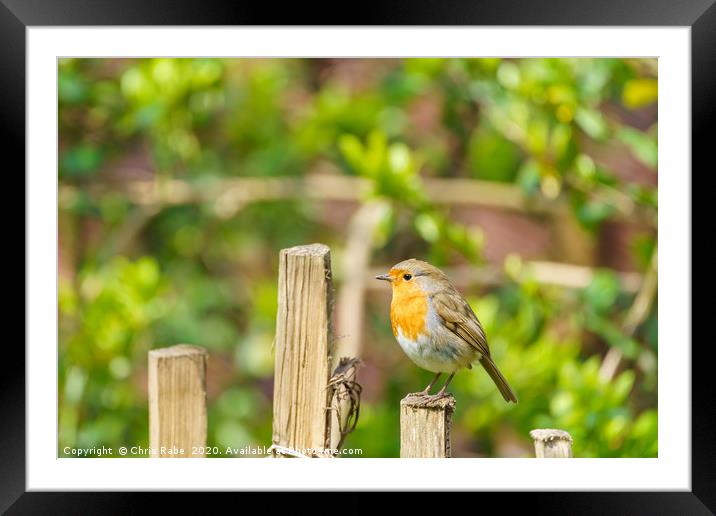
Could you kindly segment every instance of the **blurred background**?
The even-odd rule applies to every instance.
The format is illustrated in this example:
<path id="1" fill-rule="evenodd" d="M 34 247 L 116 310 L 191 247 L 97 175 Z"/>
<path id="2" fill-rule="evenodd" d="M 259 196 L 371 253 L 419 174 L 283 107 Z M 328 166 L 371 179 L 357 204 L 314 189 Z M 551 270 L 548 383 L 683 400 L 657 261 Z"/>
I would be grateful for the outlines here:
<path id="1" fill-rule="evenodd" d="M 221 446 L 270 445 L 278 253 L 284 247 L 321 241 L 331 247 L 336 293 L 335 319 L 337 355 L 360 356 L 365 363 L 357 375 L 363 389 L 360 421 L 344 447 L 363 449 L 363 457 L 399 456 L 399 399 L 427 385 L 432 375 L 417 368 L 394 342 L 389 323 L 390 288 L 372 277 L 410 256 L 427 260 L 443 268 L 470 301 L 486 330 L 493 356 L 520 399 L 519 405 L 506 404 L 481 368 L 459 373 L 450 387 L 458 401 L 453 430 L 453 455 L 460 457 L 534 456 L 528 430 L 549 426 L 571 432 L 577 457 L 655 457 L 657 453 L 657 61 L 653 59 L 66 59 L 59 62 L 59 456 L 64 447 L 148 445 L 146 376 L 147 350 L 184 342 L 208 348 L 209 444 Z"/>

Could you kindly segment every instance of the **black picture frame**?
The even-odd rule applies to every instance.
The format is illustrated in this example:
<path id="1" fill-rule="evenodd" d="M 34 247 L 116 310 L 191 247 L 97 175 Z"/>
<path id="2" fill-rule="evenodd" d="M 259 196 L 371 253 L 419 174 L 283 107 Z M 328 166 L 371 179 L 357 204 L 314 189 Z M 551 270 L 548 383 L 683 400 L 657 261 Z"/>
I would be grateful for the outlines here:
<path id="1" fill-rule="evenodd" d="M 438 2 L 427 0 L 376 2 L 339 10 L 321 4 L 289 3 L 284 4 L 221 2 L 211 0 L 178 2 L 170 0 L 0 0 L 0 60 L 3 72 L 0 91 L 0 116 L 5 160 L 14 156 L 15 170 L 25 170 L 25 85 L 26 28 L 34 26 L 114 25 L 494 25 L 607 26 L 687 26 L 691 28 L 692 112 L 692 168 L 707 171 L 707 159 L 713 146 L 708 129 L 716 116 L 716 0 L 692 0 L 685 2 L 658 0 L 588 2 L 584 0 L 502 0 L 498 2 L 445 0 Z M 500 498 L 501 512 L 528 502 L 532 513 L 587 514 L 709 514 L 716 512 L 716 406 L 710 381 L 712 365 L 707 356 L 713 342 L 694 339 L 692 347 L 692 492 L 526 493 L 518 495 L 480 494 L 480 504 Z M 89 493 L 25 492 L 25 384 L 25 352 L 16 342 L 4 345 L 5 370 L 0 376 L 0 510 L 15 514 L 84 514 L 129 513 L 149 504 L 147 493 Z M 162 494 L 162 503 L 178 503 L 187 508 L 184 496 Z"/>

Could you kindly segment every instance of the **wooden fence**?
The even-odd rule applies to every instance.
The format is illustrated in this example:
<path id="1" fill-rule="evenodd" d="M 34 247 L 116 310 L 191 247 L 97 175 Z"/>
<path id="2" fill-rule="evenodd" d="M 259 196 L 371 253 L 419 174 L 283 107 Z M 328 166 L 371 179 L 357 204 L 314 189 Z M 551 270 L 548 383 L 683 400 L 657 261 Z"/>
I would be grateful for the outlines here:
<path id="1" fill-rule="evenodd" d="M 358 421 L 361 389 L 356 379 L 358 359 L 335 356 L 331 314 L 333 306 L 332 274 L 329 248 L 321 243 L 284 249 L 280 254 L 278 277 L 278 305 L 276 325 L 272 444 L 270 450 L 272 457 L 333 457 Z M 149 440 L 152 457 L 202 457 L 206 446 L 207 432 L 206 385 L 207 351 L 197 346 L 179 345 L 150 351 L 148 358 Z M 456 402 L 452 394 L 437 400 L 409 395 L 400 402 L 400 458 L 451 458 L 451 428 Z M 539 429 L 531 432 L 537 458 L 572 458 L 570 435 L 563 430 Z"/>

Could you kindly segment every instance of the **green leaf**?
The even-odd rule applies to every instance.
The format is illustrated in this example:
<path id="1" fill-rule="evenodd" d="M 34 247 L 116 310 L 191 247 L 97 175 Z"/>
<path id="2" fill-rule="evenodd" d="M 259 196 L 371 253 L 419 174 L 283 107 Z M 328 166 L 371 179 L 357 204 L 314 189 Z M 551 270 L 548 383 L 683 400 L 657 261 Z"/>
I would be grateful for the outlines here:
<path id="1" fill-rule="evenodd" d="M 586 227 L 594 230 L 600 223 L 614 215 L 615 209 L 611 203 L 594 200 L 588 200 L 578 205 L 576 214 L 579 221 L 581 223 Z"/>
<path id="2" fill-rule="evenodd" d="M 472 135 L 468 144 L 468 162 L 470 169 L 474 176 L 483 179 L 497 181 L 512 181 L 516 175 L 520 160 L 519 147 L 503 136 L 499 132 L 488 129 L 477 129 Z"/>
<path id="3" fill-rule="evenodd" d="M 534 160 L 527 160 L 521 167 L 517 175 L 517 182 L 525 194 L 530 195 L 534 195 L 539 191 L 541 182 L 541 174 L 539 164 Z"/>
<path id="4" fill-rule="evenodd" d="M 88 92 L 88 88 L 86 83 L 81 76 L 71 72 L 60 71 L 58 75 L 58 97 L 60 101 L 73 104 L 79 104 L 86 100 Z"/>
<path id="5" fill-rule="evenodd" d="M 622 100 L 625 106 L 632 109 L 637 109 L 656 102 L 658 98 L 658 80 L 650 78 L 637 78 L 631 80 L 626 83 L 622 92 Z"/>
<path id="6" fill-rule="evenodd" d="M 437 220 L 435 214 L 423 213 L 417 215 L 415 219 L 415 226 L 422 238 L 429 242 L 436 242 L 440 236 L 440 227 L 442 222 Z"/>
<path id="7" fill-rule="evenodd" d="M 650 168 L 655 169 L 658 161 L 658 146 L 655 138 L 649 135 L 635 129 L 627 127 L 623 127 L 617 133 L 617 138 L 629 147 L 634 156 Z"/>
<path id="8" fill-rule="evenodd" d="M 347 162 L 356 172 L 361 173 L 363 170 L 363 152 L 364 154 L 363 146 L 359 139 L 355 136 L 350 134 L 344 134 L 339 139 L 339 148 L 344 158 Z"/>
<path id="9" fill-rule="evenodd" d="M 612 308 L 620 292 L 620 287 L 618 277 L 613 272 L 602 270 L 595 273 L 590 284 L 584 291 L 584 295 L 588 303 L 598 312 L 602 313 Z"/>
<path id="10" fill-rule="evenodd" d="M 591 137 L 597 140 L 604 140 L 608 135 L 608 126 L 602 115 L 599 111 L 589 108 L 578 108 L 575 119 L 580 128 Z"/>
<path id="11" fill-rule="evenodd" d="M 613 385 L 614 393 L 615 397 L 619 400 L 623 400 L 627 397 L 633 386 L 635 379 L 635 375 L 634 371 L 630 370 L 626 370 L 616 378 Z"/>
<path id="12" fill-rule="evenodd" d="M 61 171 L 68 176 L 73 177 L 81 177 L 88 176 L 96 172 L 103 162 L 103 152 L 97 147 L 85 144 L 81 144 L 62 154 L 61 159 Z"/>

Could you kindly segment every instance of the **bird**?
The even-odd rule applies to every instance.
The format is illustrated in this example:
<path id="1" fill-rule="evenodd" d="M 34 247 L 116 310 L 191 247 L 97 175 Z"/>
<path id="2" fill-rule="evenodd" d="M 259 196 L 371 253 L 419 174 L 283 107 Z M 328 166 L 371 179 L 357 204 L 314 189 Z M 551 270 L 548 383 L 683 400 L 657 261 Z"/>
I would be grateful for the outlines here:
<path id="1" fill-rule="evenodd" d="M 469 304 L 441 270 L 427 262 L 412 258 L 395 264 L 388 273 L 376 276 L 376 279 L 390 282 L 392 289 L 390 316 L 392 331 L 405 354 L 418 366 L 437 374 L 423 390 L 415 395 L 430 396 L 430 392 L 444 372 L 450 376 L 435 397 L 442 397 L 457 371 L 463 368 L 472 369 L 472 363 L 478 361 L 493 380 L 505 401 L 517 403 L 517 397 L 504 376 L 497 367 L 491 355 L 483 327 Z"/>

